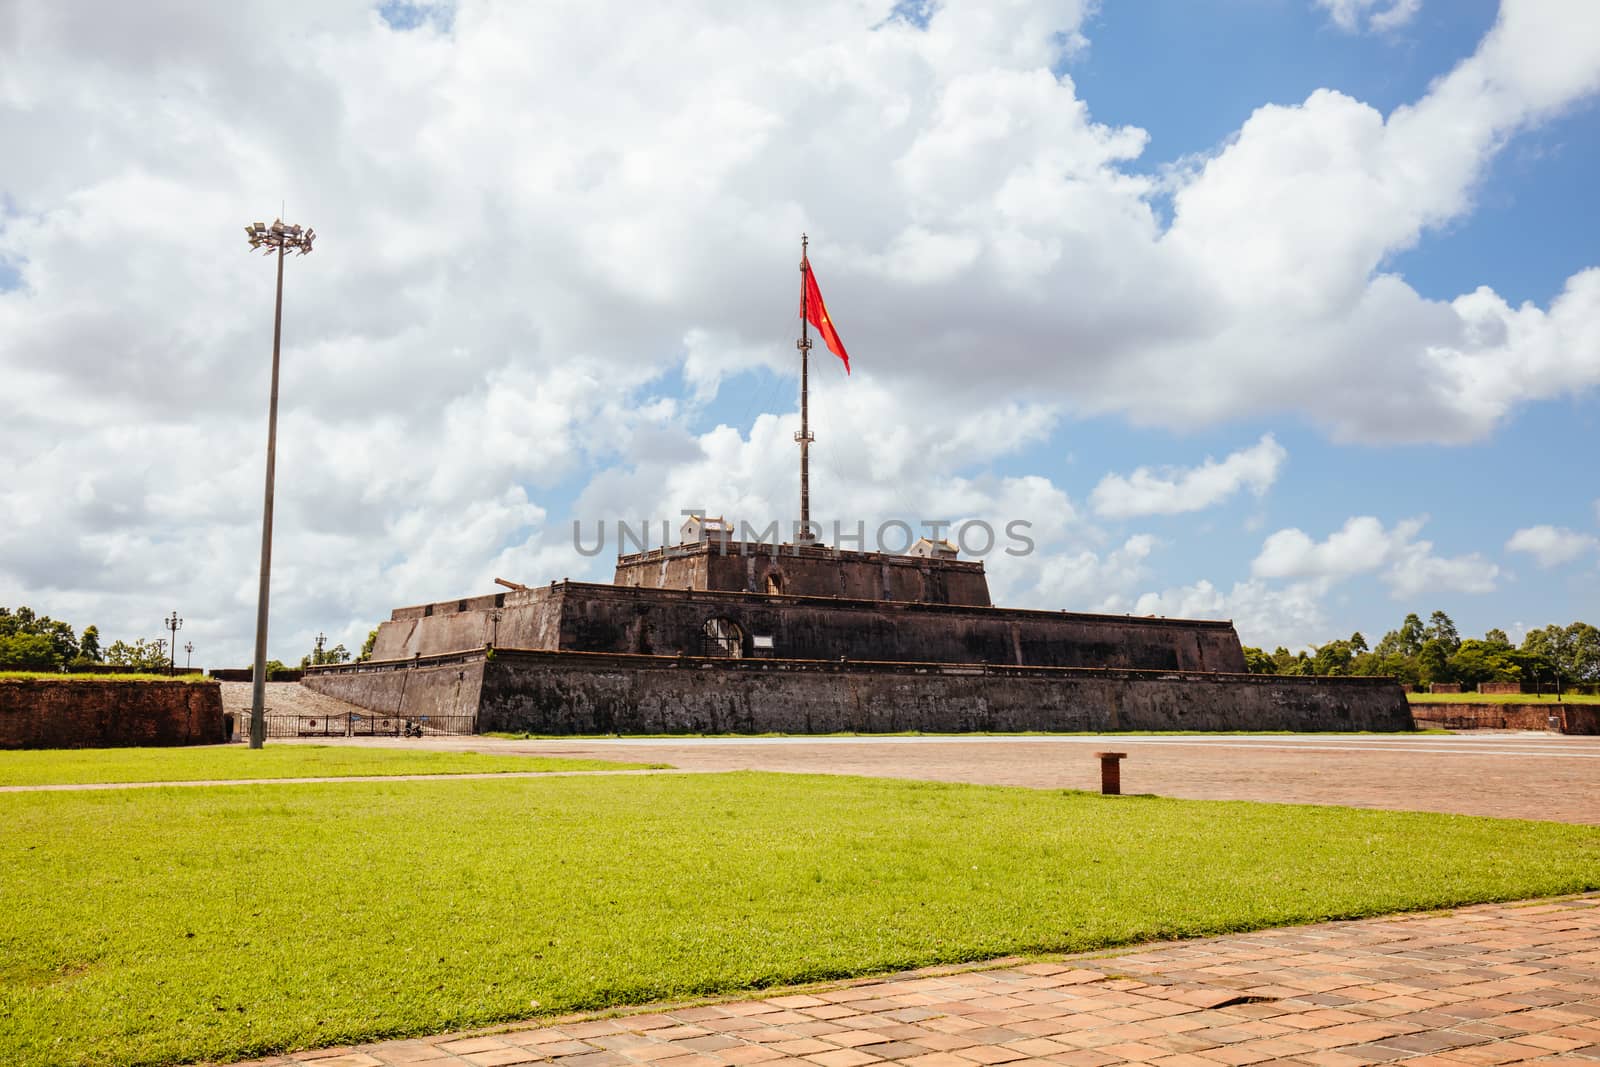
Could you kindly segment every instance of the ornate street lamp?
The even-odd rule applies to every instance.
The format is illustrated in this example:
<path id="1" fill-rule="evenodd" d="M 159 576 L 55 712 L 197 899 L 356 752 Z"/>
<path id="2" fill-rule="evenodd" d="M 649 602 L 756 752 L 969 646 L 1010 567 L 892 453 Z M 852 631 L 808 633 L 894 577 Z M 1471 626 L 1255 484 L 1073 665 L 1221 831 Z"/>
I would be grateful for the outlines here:
<path id="1" fill-rule="evenodd" d="M 256 749 L 263 747 L 265 736 L 265 705 L 266 657 L 275 461 L 276 426 L 278 405 L 284 258 L 290 251 L 303 255 L 311 252 L 315 236 L 314 230 L 276 220 L 271 226 L 258 222 L 245 227 L 250 247 L 277 258 L 277 276 L 263 519 L 263 525 L 253 678 L 249 748 Z"/>
<path id="2" fill-rule="evenodd" d="M 164 625 L 173 635 L 169 648 L 171 657 L 169 661 L 169 675 L 175 674 L 176 633 L 183 626 L 183 621 L 174 610 L 170 616 L 164 621 Z"/>
<path id="3" fill-rule="evenodd" d="M 192 653 L 194 647 L 192 641 L 185 643 L 184 647 L 186 652 L 186 670 L 191 669 Z"/>

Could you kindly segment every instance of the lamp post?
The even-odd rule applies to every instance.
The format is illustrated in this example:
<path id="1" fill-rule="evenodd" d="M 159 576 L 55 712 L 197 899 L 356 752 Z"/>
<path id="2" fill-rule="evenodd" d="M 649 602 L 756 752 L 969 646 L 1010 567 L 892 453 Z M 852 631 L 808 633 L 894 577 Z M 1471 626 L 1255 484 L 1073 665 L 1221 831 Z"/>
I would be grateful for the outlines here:
<path id="1" fill-rule="evenodd" d="M 185 643 L 184 647 L 186 652 L 186 670 L 190 669 L 191 665 L 193 646 L 192 640 Z"/>
<path id="2" fill-rule="evenodd" d="M 256 750 L 263 746 L 265 737 L 264 703 L 266 674 L 266 657 L 275 461 L 276 428 L 278 404 L 284 257 L 291 251 L 303 255 L 311 252 L 315 235 L 314 230 L 276 220 L 270 227 L 260 222 L 245 227 L 250 247 L 277 258 L 277 273 L 262 534 L 262 538 L 253 676 L 249 747 Z"/>
<path id="3" fill-rule="evenodd" d="M 169 648 L 171 657 L 169 661 L 169 675 L 175 674 L 176 633 L 183 626 L 183 621 L 174 610 L 164 622 L 165 626 L 173 635 Z"/>

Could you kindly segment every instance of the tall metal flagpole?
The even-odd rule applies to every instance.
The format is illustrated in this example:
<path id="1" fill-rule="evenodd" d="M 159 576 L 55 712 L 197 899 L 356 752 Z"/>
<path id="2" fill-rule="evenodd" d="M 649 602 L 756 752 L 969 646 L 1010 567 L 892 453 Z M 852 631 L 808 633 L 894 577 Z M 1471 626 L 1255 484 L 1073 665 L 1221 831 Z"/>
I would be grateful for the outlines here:
<path id="1" fill-rule="evenodd" d="M 800 405 L 801 429 L 794 436 L 800 447 L 800 528 L 796 534 L 796 544 L 810 544 L 815 540 L 810 521 L 809 476 L 809 444 L 815 440 L 809 429 L 808 396 L 808 357 L 812 342 L 808 334 L 808 301 L 809 287 L 808 236 L 803 233 L 800 269 L 802 275 L 801 336 L 796 345 L 802 356 Z"/>

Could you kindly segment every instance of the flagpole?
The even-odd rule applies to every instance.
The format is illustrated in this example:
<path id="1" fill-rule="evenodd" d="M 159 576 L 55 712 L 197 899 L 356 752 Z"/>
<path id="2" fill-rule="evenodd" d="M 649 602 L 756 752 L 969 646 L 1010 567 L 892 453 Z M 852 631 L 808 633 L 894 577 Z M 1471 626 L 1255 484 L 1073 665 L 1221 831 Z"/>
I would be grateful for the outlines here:
<path id="1" fill-rule="evenodd" d="M 809 444 L 815 440 L 809 429 L 808 394 L 808 355 L 812 343 L 808 333 L 809 310 L 808 305 L 808 236 L 802 233 L 801 286 L 801 337 L 796 344 L 802 355 L 800 400 L 801 430 L 794 436 L 800 447 L 800 528 L 796 534 L 796 544 L 810 544 L 814 542 L 810 518 L 809 479 Z"/>

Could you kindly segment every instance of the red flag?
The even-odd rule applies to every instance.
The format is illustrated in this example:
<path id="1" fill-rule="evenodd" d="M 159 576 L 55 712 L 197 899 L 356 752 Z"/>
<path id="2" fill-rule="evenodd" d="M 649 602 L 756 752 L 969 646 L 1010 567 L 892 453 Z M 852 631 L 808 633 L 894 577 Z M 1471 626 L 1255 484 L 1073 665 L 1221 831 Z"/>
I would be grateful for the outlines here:
<path id="1" fill-rule="evenodd" d="M 835 329 L 824 303 L 807 258 L 804 276 L 802 302 L 802 313 L 805 319 L 815 327 L 830 351 L 843 361 L 848 376 L 850 371 L 848 354 Z"/>

